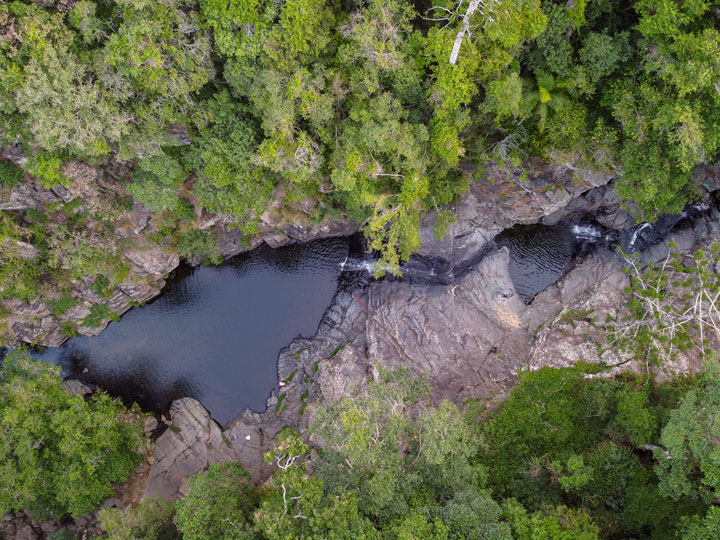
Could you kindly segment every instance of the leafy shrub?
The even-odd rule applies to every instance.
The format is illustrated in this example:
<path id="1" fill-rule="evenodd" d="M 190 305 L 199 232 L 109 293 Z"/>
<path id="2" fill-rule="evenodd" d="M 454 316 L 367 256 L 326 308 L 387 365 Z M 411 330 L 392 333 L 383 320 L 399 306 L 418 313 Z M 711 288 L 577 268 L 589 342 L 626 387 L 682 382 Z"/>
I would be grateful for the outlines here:
<path id="1" fill-rule="evenodd" d="M 107 319 L 117 322 L 121 319 L 114 313 L 110 311 L 108 304 L 105 303 L 101 304 L 94 304 L 90 309 L 90 314 L 82 321 L 82 326 L 89 327 L 98 327 Z"/>
<path id="2" fill-rule="evenodd" d="M 129 423 L 120 417 L 125 408 L 106 394 L 95 394 L 87 402 L 83 396 L 72 396 L 63 391 L 59 368 L 31 359 L 26 351 L 18 350 L 8 354 L 0 367 L 0 415 L 3 425 L 0 435 L 0 513 L 26 508 L 38 517 L 49 514 L 59 517 L 69 514 L 76 517 L 83 515 L 114 493 L 112 483 L 125 480 L 138 464 L 139 456 L 136 452 L 142 438 L 142 426 L 138 423 Z"/>
<path id="3" fill-rule="evenodd" d="M 69 180 L 62 172 L 61 169 L 63 163 L 59 156 L 46 153 L 39 153 L 29 157 L 25 166 L 27 171 L 38 178 L 46 189 L 50 189 L 61 185 L 66 187 Z"/>
<path id="4" fill-rule="evenodd" d="M 22 170 L 9 161 L 0 161 L 0 185 L 6 187 L 12 187 L 22 182 L 24 175 Z"/>
<path id="5" fill-rule="evenodd" d="M 54 315 L 59 317 L 67 312 L 71 308 L 78 304 L 78 300 L 71 296 L 67 290 L 63 289 L 61 295 L 57 300 L 53 300 L 48 303 L 51 311 Z"/>
<path id="6" fill-rule="evenodd" d="M 253 538 L 249 524 L 255 504 L 252 494 L 253 488 L 247 481 L 250 476 L 240 463 L 230 463 L 211 465 L 207 472 L 198 474 L 189 479 L 190 494 L 178 503 L 175 521 L 185 540 L 203 540 L 210 538 L 217 540 L 237 540 Z"/>
<path id="7" fill-rule="evenodd" d="M 101 274 L 97 276 L 90 289 L 101 297 L 106 298 L 110 296 L 112 290 L 109 279 L 105 276 Z"/>
<path id="8" fill-rule="evenodd" d="M 215 234 L 212 231 L 195 229 L 180 236 L 177 247 L 180 254 L 187 259 L 194 262 L 206 260 L 214 264 L 219 264 L 223 259 L 222 255 L 219 248 Z"/>
<path id="9" fill-rule="evenodd" d="M 141 538 L 145 540 L 175 540 L 180 536 L 173 521 L 175 514 L 174 504 L 161 499 L 147 499 L 139 507 L 132 507 L 122 511 L 115 509 L 107 509 L 99 511 L 99 520 L 108 540 L 136 540 Z"/>
<path id="10" fill-rule="evenodd" d="M 69 321 L 64 321 L 61 325 L 60 329 L 63 336 L 69 337 L 73 337 L 78 335 L 77 329 L 73 323 Z"/>

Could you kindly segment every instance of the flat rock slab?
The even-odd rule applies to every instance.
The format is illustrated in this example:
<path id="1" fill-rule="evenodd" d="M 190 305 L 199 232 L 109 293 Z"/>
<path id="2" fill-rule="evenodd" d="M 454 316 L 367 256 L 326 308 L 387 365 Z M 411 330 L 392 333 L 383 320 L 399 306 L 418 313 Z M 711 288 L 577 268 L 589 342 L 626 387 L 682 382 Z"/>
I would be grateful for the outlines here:
<path id="1" fill-rule="evenodd" d="M 367 328 L 368 355 L 370 362 L 377 362 L 386 367 L 406 364 L 417 374 L 426 374 L 432 382 L 435 397 L 462 400 L 467 398 L 489 396 L 509 384 L 526 359 L 523 352 L 529 349 L 530 337 L 521 325 L 526 307 L 515 291 L 507 269 L 508 251 L 504 249 L 487 257 L 455 287 L 441 286 L 415 286 L 401 282 L 377 282 L 370 287 Z"/>
<path id="2" fill-rule="evenodd" d="M 145 277 L 151 275 L 156 275 L 163 276 L 178 266 L 179 262 L 179 256 L 175 253 L 167 253 L 159 248 L 153 248 L 151 249 L 130 251 L 125 254 L 128 259 L 137 265 L 140 269 L 135 273 L 140 277 Z"/>
<path id="3" fill-rule="evenodd" d="M 171 426 L 158 438 L 153 454 L 154 460 L 149 475 L 143 498 L 161 497 L 171 501 L 180 497 L 183 480 L 195 474 L 207 470 L 210 464 L 236 460 L 237 456 L 218 425 L 211 419 L 209 414 L 196 399 L 184 398 L 173 402 L 170 409 Z"/>

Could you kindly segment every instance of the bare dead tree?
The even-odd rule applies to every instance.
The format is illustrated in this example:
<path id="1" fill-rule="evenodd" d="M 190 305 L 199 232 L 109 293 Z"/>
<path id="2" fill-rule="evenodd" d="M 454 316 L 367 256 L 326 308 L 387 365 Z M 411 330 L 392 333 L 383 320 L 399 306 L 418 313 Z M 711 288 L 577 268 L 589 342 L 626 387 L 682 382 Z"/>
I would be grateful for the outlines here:
<path id="1" fill-rule="evenodd" d="M 664 360 L 670 359 L 677 352 L 676 337 L 686 336 L 691 337 L 693 346 L 704 359 L 709 339 L 720 343 L 720 276 L 712 271 L 707 271 L 702 260 L 698 260 L 696 254 L 689 266 L 681 267 L 685 271 L 680 271 L 673 267 L 671 249 L 655 272 L 648 272 L 641 266 L 636 258 L 625 257 L 633 282 L 633 297 L 642 309 L 644 316 L 624 323 L 615 323 L 611 333 L 617 342 L 634 342 L 643 328 L 650 328 L 651 344 Z"/>
<path id="2" fill-rule="evenodd" d="M 470 19 L 481 4 L 481 0 L 471 0 L 465 14 L 461 16 L 462 18 L 461 27 L 456 36 L 453 46 L 449 61 L 449 63 L 455 65 L 457 60 L 462 42 L 465 37 L 470 31 Z"/>
<path id="3" fill-rule="evenodd" d="M 447 28 L 459 18 L 460 20 L 460 27 L 457 32 L 449 59 L 450 64 L 455 65 L 458 57 L 463 40 L 467 37 L 469 38 L 472 34 L 471 20 L 477 11 L 487 16 L 494 6 L 499 0 L 470 0 L 467 8 L 464 13 L 458 13 L 463 4 L 465 0 L 461 0 L 455 4 L 453 10 L 442 6 L 434 6 L 425 13 L 433 15 L 424 17 L 427 21 L 447 22 L 443 29 Z"/>

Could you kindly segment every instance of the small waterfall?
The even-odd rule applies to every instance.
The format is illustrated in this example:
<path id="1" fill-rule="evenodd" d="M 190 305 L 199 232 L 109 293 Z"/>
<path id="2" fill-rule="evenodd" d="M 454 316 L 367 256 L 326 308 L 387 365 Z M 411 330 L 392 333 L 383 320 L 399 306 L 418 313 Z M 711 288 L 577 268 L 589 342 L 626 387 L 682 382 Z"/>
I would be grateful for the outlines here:
<path id="1" fill-rule="evenodd" d="M 591 242 L 595 242 L 603 236 L 603 232 L 598 228 L 592 225 L 581 225 L 577 224 L 572 226 L 571 231 L 575 237 L 579 240 Z"/>
<path id="2" fill-rule="evenodd" d="M 401 278 L 410 282 L 429 283 L 440 283 L 445 284 L 451 282 L 455 276 L 454 270 L 440 260 L 425 260 L 418 257 L 414 257 L 409 261 L 400 266 Z M 383 270 L 387 272 L 385 277 L 392 279 L 391 267 L 375 259 L 369 257 L 363 258 L 348 257 L 339 264 L 340 272 L 361 273 L 373 277 L 377 270 Z"/>
<path id="3" fill-rule="evenodd" d="M 342 272 L 366 272 L 372 274 L 377 270 L 381 270 L 390 271 L 391 269 L 390 265 L 383 264 L 376 260 L 370 259 L 360 259 L 347 257 L 343 262 L 339 263 L 339 267 Z"/>
<path id="4" fill-rule="evenodd" d="M 633 234 L 629 243 L 629 248 L 633 248 L 635 243 L 637 240 L 639 236 L 643 231 L 644 230 L 648 228 L 652 228 L 652 224 L 647 222 L 642 224 L 637 228 L 636 228 Z"/>

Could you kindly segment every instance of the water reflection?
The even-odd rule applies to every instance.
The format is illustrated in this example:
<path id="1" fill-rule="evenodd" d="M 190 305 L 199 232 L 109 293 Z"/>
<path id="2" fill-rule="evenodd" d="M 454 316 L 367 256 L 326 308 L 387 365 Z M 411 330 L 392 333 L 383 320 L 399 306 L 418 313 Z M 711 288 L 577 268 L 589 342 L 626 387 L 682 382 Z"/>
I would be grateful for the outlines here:
<path id="1" fill-rule="evenodd" d="M 146 306 L 130 310 L 119 323 L 112 323 L 99 337 L 75 337 L 58 349 L 46 349 L 39 357 L 60 364 L 67 373 L 103 387 L 130 402 L 136 401 L 147 410 L 163 410 L 177 397 L 190 396 L 200 400 L 220 423 L 227 422 L 245 407 L 260 411 L 276 382 L 276 363 L 279 350 L 299 335 L 313 335 L 336 290 L 340 271 L 339 264 L 348 254 L 348 239 L 329 239 L 275 250 L 259 248 L 217 267 L 180 268 L 161 296 Z"/>
<path id="2" fill-rule="evenodd" d="M 556 281 L 571 269 L 574 258 L 581 246 L 582 240 L 568 225 L 547 226 L 539 224 L 535 225 L 517 225 L 505 231 L 496 237 L 497 244 L 509 246 L 510 256 L 508 268 L 517 292 L 529 303 L 541 291 Z"/>

